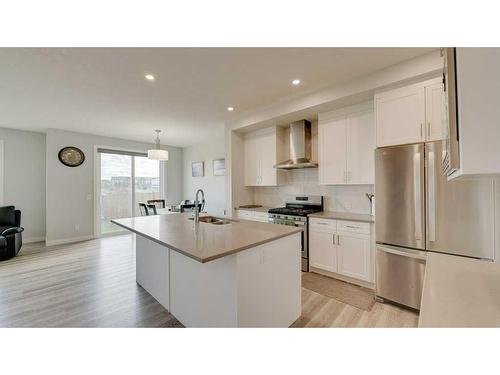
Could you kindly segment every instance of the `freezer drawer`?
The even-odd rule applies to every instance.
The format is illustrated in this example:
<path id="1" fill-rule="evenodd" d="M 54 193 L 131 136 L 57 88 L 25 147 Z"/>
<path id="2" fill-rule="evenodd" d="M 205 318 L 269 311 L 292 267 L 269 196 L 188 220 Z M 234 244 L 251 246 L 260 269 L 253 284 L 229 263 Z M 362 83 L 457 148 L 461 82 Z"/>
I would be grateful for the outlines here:
<path id="1" fill-rule="evenodd" d="M 420 309 L 420 306 L 425 269 L 426 257 L 426 252 L 422 251 L 383 245 L 377 245 L 376 256 L 376 292 L 377 296 L 415 309 Z"/>

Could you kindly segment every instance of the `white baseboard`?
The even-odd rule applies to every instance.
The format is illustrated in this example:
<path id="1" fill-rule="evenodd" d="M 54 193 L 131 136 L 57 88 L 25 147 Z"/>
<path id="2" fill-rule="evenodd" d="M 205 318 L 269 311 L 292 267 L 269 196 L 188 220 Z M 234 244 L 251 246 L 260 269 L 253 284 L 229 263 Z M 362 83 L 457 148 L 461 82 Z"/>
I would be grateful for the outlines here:
<path id="1" fill-rule="evenodd" d="M 40 242 L 44 242 L 46 238 L 44 237 L 32 237 L 28 238 L 23 238 L 22 240 L 24 244 Z"/>
<path id="2" fill-rule="evenodd" d="M 85 236 L 75 237 L 62 239 L 52 240 L 45 240 L 46 244 L 46 246 L 52 246 L 57 245 L 66 244 L 84 241 L 94 239 L 94 235 L 87 235 Z"/>

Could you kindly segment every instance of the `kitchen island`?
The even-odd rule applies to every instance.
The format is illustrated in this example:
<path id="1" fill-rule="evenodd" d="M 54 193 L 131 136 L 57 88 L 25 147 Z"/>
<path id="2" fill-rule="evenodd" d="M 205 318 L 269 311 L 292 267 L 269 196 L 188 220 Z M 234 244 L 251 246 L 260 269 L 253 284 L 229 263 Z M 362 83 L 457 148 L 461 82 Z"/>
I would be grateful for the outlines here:
<path id="1" fill-rule="evenodd" d="M 200 216 L 200 222 L 196 224 L 189 213 L 169 214 L 111 220 L 112 222 L 135 233 L 136 237 L 136 281 L 183 324 L 188 327 L 288 327 L 301 315 L 301 228 L 242 220 L 227 220 L 222 223 L 202 222 L 204 216 Z"/>

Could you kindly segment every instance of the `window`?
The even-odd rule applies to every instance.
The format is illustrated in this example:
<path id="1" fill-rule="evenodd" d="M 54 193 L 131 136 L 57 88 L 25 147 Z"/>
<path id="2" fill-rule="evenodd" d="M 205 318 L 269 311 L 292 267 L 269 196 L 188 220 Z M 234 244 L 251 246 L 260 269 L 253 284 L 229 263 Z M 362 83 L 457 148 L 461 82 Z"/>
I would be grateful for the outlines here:
<path id="1" fill-rule="evenodd" d="M 146 157 L 134 157 L 134 187 L 135 201 L 137 204 L 134 205 L 134 216 L 140 216 L 138 203 L 146 203 L 149 200 L 160 198 L 160 162 L 157 160 L 151 160 Z"/>
<path id="2" fill-rule="evenodd" d="M 161 179 L 160 162 L 155 160 L 149 160 L 145 154 L 104 149 L 98 149 L 100 172 L 99 207 L 99 221 L 98 230 L 102 235 L 121 231 L 123 229 L 113 224 L 109 220 L 120 218 L 136 216 L 140 216 L 138 203 L 147 203 L 147 200 L 159 199 L 161 195 Z"/>

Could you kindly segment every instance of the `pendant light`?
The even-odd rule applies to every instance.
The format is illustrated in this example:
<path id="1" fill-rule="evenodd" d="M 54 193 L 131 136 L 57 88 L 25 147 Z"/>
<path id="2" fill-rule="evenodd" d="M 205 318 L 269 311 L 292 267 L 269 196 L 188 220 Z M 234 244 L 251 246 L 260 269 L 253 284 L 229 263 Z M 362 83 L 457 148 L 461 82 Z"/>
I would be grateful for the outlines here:
<path id="1" fill-rule="evenodd" d="M 169 154 L 167 150 L 162 150 L 160 147 L 160 139 L 159 137 L 161 130 L 156 130 L 154 131 L 158 134 L 155 140 L 156 147 L 157 148 L 148 150 L 148 159 L 154 160 L 167 161 L 169 157 Z"/>

